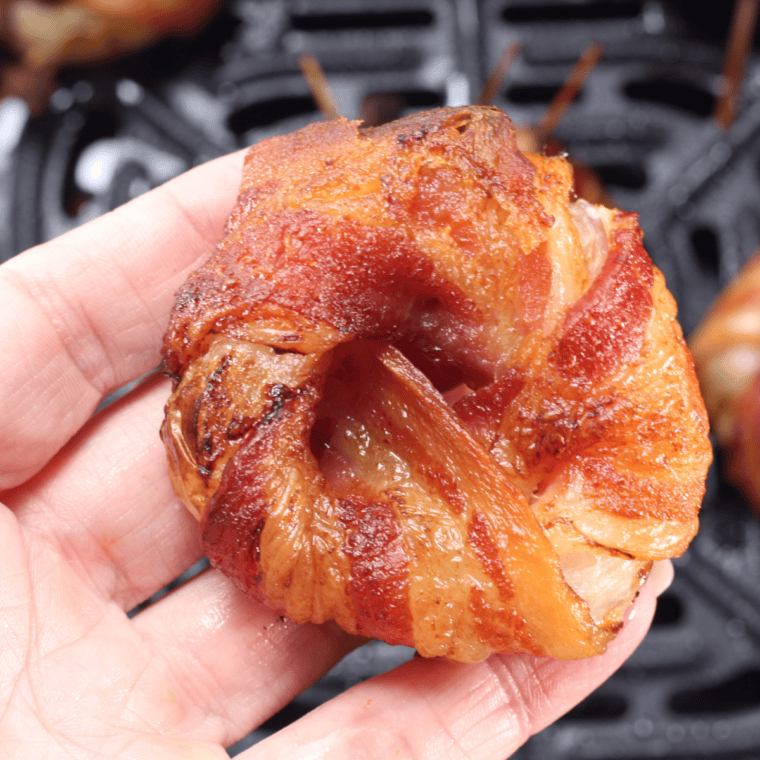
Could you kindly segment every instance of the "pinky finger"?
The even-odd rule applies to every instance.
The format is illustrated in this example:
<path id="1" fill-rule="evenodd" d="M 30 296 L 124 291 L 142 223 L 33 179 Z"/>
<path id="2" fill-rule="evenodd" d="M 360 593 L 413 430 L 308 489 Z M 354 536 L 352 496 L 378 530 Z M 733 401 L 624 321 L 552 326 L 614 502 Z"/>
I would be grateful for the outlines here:
<path id="1" fill-rule="evenodd" d="M 330 757 L 335 758 L 434 760 L 443 757 L 456 760 L 503 760 L 517 750 L 527 739 L 566 713 L 612 674 L 638 646 L 650 626 L 662 580 L 650 579 L 629 613 L 625 626 L 605 654 L 587 660 L 563 661 L 519 655 L 492 657 L 476 666 L 417 658 L 390 672 L 359 685 L 307 715 L 299 721 L 238 756 L 242 760 L 276 757 L 280 760 Z"/>

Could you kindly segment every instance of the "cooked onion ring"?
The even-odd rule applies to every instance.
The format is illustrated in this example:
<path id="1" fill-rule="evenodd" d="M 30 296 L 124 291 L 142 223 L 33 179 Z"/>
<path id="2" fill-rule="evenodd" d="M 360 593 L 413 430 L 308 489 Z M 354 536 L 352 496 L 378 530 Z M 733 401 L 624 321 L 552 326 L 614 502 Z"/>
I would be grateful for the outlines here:
<path id="1" fill-rule="evenodd" d="M 704 409 L 668 291 L 641 244 L 636 216 L 570 199 L 573 176 L 566 160 L 519 152 L 510 120 L 495 108 L 465 108 L 428 111 L 370 131 L 342 118 L 259 143 L 248 154 L 239 200 L 217 251 L 179 292 L 165 341 L 165 366 L 175 382 L 163 429 L 175 489 L 202 524 L 204 547 L 212 562 L 251 595 L 298 622 L 335 620 L 349 631 L 415 647 L 421 654 L 475 662 L 494 652 L 525 652 L 562 658 L 586 657 L 603 651 L 655 560 L 681 554 L 695 533 L 710 453 Z"/>

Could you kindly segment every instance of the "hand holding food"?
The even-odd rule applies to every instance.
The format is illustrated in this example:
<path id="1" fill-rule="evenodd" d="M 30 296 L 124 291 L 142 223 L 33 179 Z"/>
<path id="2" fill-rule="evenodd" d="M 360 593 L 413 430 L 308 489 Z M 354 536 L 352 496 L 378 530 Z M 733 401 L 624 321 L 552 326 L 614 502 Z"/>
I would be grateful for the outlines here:
<path id="1" fill-rule="evenodd" d="M 163 429 L 175 489 L 201 523 L 207 556 L 247 593 L 297 622 L 336 620 L 345 630 L 415 647 L 422 655 L 473 662 L 496 652 L 519 652 L 573 659 L 603 652 L 655 560 L 680 555 L 694 534 L 710 455 L 706 417 L 670 295 L 643 248 L 635 215 L 571 200 L 572 174 L 564 159 L 520 153 L 509 118 L 493 108 L 461 108 L 426 112 L 369 131 L 343 119 L 319 124 L 254 146 L 247 158 L 239 199 L 217 251 L 180 289 L 165 341 L 165 366 L 175 382 Z"/>

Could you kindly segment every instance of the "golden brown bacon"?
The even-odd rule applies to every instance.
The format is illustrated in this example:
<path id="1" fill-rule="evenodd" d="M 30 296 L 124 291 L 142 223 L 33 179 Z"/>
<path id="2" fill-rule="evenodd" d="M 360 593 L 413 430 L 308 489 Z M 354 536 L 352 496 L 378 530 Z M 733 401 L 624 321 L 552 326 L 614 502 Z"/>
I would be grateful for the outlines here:
<path id="1" fill-rule="evenodd" d="M 642 246 L 636 216 L 570 200 L 572 174 L 565 160 L 519 153 L 510 120 L 494 108 L 464 108 L 429 111 L 367 132 L 342 119 L 260 143 L 248 154 L 239 200 L 218 250 L 179 292 L 165 342 L 165 365 L 175 381 L 163 431 L 176 490 L 202 523 L 204 546 L 212 562 L 250 594 L 297 621 L 335 620 L 347 630 L 415 647 L 423 654 L 474 662 L 497 650 L 574 658 L 602 652 L 654 560 L 680 554 L 694 535 L 709 455 L 705 414 L 670 296 Z"/>
<path id="2" fill-rule="evenodd" d="M 702 389 L 717 441 L 726 451 L 727 474 L 745 493 L 758 511 L 760 511 L 760 250 L 750 260 L 738 275 L 720 295 L 690 340 Z"/>

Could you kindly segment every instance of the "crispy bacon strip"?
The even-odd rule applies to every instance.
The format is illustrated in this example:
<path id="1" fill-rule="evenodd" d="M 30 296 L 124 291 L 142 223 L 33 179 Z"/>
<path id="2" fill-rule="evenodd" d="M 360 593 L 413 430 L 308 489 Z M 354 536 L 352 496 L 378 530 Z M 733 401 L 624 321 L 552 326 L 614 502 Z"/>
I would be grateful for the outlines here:
<path id="1" fill-rule="evenodd" d="M 510 119 L 494 108 L 460 108 L 426 112 L 369 131 L 341 118 L 258 144 L 248 155 L 239 200 L 218 250 L 180 291 L 165 340 L 165 366 L 176 382 L 163 429 L 175 488 L 202 523 L 204 547 L 212 562 L 250 594 L 297 621 L 336 621 L 349 631 L 415 647 L 424 655 L 475 662 L 498 650 L 576 659 L 603 651 L 654 560 L 682 553 L 695 532 L 709 454 L 706 417 L 669 294 L 643 248 L 635 216 L 570 200 L 573 176 L 565 160 L 519 153 Z"/>

